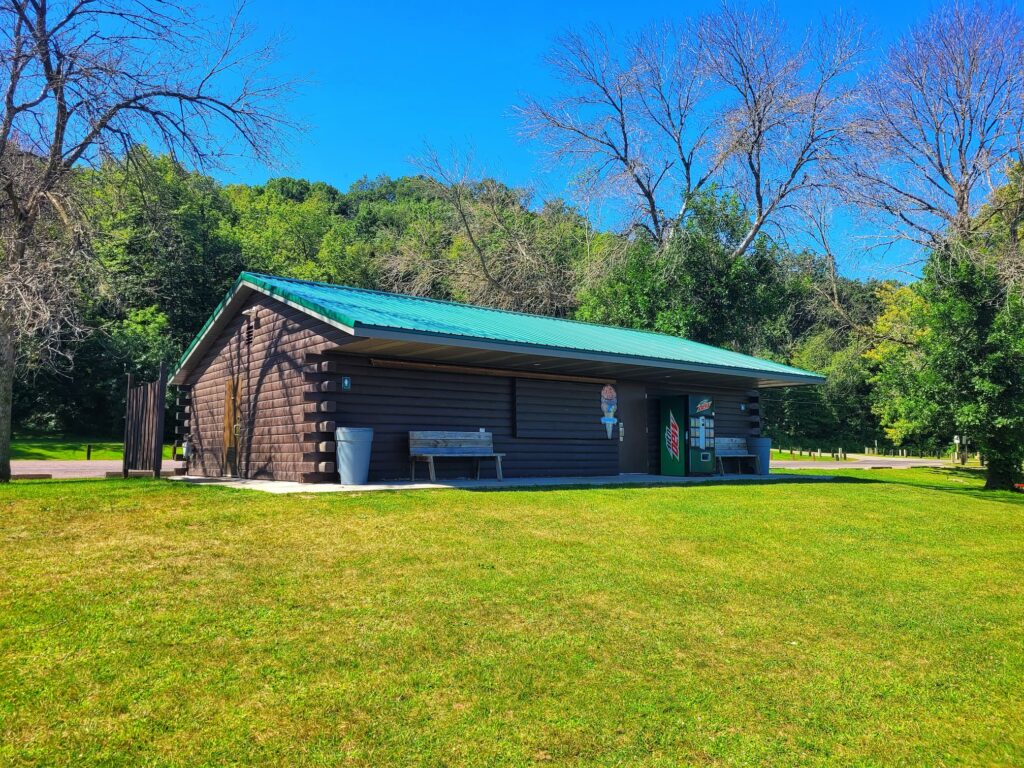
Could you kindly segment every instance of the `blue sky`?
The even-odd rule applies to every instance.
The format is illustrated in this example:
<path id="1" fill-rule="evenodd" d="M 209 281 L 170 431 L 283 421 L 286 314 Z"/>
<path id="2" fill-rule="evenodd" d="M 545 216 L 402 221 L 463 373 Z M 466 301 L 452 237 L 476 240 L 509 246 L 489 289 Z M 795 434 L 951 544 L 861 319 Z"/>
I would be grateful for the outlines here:
<path id="1" fill-rule="evenodd" d="M 524 93 L 547 95 L 558 89 L 540 59 L 564 29 L 596 23 L 626 35 L 653 22 L 699 14 L 715 4 L 706 2 L 513 2 L 489 4 L 436 3 L 314 2 L 292 7 L 275 0 L 250 0 L 248 16 L 262 36 L 283 35 L 274 69 L 281 77 L 306 80 L 287 110 L 309 128 L 297 138 L 277 169 L 242 166 L 217 174 L 225 182 L 258 183 L 278 174 L 325 181 L 343 189 L 362 176 L 401 175 L 416 172 L 409 160 L 422 153 L 426 143 L 440 150 L 471 150 L 478 165 L 489 174 L 516 185 L 531 184 L 542 194 L 559 195 L 565 191 L 566 173 L 550 166 L 535 146 L 519 139 L 511 109 Z M 834 6 L 863 18 L 875 31 L 878 47 L 900 33 L 932 6 L 931 2 L 863 0 Z M 798 27 L 817 18 L 828 6 L 788 0 L 775 4 L 781 15 Z M 850 262 L 844 270 L 851 274 L 874 274 L 876 265 Z M 226 14 L 234 3 L 214 0 L 212 11 L 221 3 Z"/>

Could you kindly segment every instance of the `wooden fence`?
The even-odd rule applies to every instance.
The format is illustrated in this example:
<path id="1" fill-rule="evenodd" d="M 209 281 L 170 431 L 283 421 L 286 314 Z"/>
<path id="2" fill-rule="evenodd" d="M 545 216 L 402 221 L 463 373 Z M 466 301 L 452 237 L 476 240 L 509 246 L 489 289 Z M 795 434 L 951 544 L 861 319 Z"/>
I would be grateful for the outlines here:
<path id="1" fill-rule="evenodd" d="M 133 471 L 151 471 L 154 477 L 160 477 L 162 465 L 163 439 L 165 419 L 167 379 L 166 365 L 161 363 L 159 378 L 154 382 L 136 385 L 132 374 L 127 375 L 127 389 L 124 440 L 124 452 L 122 472 L 126 478 Z"/>

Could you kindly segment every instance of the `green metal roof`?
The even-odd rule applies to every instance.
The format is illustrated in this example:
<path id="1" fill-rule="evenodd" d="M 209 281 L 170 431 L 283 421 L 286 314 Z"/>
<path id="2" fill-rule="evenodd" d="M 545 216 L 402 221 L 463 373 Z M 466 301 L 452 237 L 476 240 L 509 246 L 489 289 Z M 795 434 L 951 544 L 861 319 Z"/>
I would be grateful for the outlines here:
<path id="1" fill-rule="evenodd" d="M 219 314 L 241 286 L 247 286 L 308 311 L 357 335 L 371 335 L 380 331 L 432 337 L 436 340 L 454 339 L 529 348 L 522 351 L 542 354 L 546 350 L 646 360 L 655 366 L 659 362 L 736 370 L 737 375 L 801 380 L 810 383 L 825 380 L 821 376 L 793 367 L 668 335 L 494 309 L 459 303 L 307 281 L 243 271 L 234 287 L 179 361 L 176 373 L 184 366 Z"/>

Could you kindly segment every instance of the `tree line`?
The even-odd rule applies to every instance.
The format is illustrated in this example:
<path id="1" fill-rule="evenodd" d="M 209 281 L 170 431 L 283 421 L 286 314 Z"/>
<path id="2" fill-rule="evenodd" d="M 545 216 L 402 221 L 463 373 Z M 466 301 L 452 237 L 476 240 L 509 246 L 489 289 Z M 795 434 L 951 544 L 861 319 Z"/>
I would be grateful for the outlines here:
<path id="1" fill-rule="evenodd" d="M 838 286 L 843 307 L 867 327 L 876 322 L 888 296 L 899 291 L 899 284 L 832 278 L 826 258 L 806 251 L 790 252 L 762 236 L 742 256 L 735 253 L 750 219 L 734 195 L 705 189 L 692 201 L 693 213 L 668 244 L 597 229 L 573 205 L 554 199 L 535 204 L 529 194 L 492 179 L 441 179 L 425 175 L 360 180 L 344 192 L 322 182 L 279 177 L 259 186 L 227 185 L 139 147 L 128 159 L 107 158 L 96 170 L 83 170 L 76 179 L 97 260 L 91 289 L 83 292 L 79 314 L 91 334 L 76 342 L 73 364 L 23 368 L 15 392 L 15 430 L 116 437 L 121 414 L 125 373 L 154 378 L 161 361 L 175 361 L 242 270 L 455 300 L 666 333 L 826 372 L 829 384 L 768 397 L 769 428 L 779 440 L 813 445 L 854 447 L 886 439 L 880 419 L 871 411 L 868 349 L 824 296 Z"/>
<path id="2" fill-rule="evenodd" d="M 1024 261 L 1019 230 L 1024 204 L 1024 25 L 1015 6 L 951 2 L 935 8 L 875 56 L 858 21 L 840 14 L 794 30 L 771 9 L 729 2 L 680 24 L 661 24 L 626 39 L 594 28 L 565 33 L 546 59 L 562 90 L 553 98 L 525 98 L 516 108 L 521 132 L 573 174 L 571 200 L 547 199 L 429 156 L 417 177 L 363 180 L 344 192 L 323 183 L 281 178 L 259 186 L 220 186 L 201 171 L 237 150 L 264 159 L 272 156 L 290 124 L 280 104 L 290 87 L 264 75 L 270 55 L 235 17 L 219 28 L 194 7 L 112 0 L 54 6 L 27 0 L 1 0 L 4 109 L 0 127 L 0 226 L 4 241 L 0 289 L 0 482 L 8 476 L 10 414 L 22 429 L 94 428 L 116 422 L 118 379 L 126 366 L 144 375 L 157 359 L 175 356 L 241 268 L 445 298 L 673 333 L 827 372 L 827 386 L 772 393 L 766 404 L 769 431 L 778 438 L 862 444 L 878 439 L 938 447 L 960 434 L 985 456 L 988 488 L 1013 488 L 1024 460 Z M 879 247 L 901 245 L 915 253 L 917 279 L 907 284 L 844 279 L 838 266 L 852 249 L 836 239 L 835 215 L 865 217 Z M 606 202 L 620 213 L 621 227 L 599 228 L 585 214 L 590 200 Z M 53 370 L 74 357 L 74 386 Z"/>

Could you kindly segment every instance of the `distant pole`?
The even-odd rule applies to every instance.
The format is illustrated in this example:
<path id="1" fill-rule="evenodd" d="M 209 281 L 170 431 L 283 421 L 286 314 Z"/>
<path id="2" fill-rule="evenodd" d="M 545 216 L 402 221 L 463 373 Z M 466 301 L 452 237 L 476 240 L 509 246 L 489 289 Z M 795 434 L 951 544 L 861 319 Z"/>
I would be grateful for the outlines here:
<path id="1" fill-rule="evenodd" d="M 128 458 L 131 422 L 133 375 L 129 372 L 127 375 L 127 389 L 125 411 L 124 438 L 123 447 L 122 472 L 123 478 L 127 478 L 129 474 L 129 456 Z"/>

